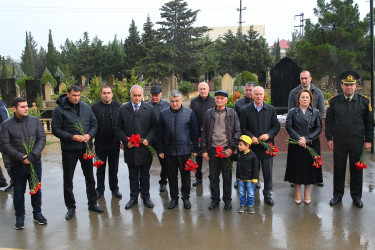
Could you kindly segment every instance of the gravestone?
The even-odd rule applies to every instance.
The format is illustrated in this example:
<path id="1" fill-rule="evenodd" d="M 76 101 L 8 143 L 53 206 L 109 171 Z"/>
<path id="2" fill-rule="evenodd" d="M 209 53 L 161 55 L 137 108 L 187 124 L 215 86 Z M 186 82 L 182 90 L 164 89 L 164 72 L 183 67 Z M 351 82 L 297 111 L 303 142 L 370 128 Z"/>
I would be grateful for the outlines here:
<path id="1" fill-rule="evenodd" d="M 47 101 L 52 101 L 52 95 L 54 94 L 52 85 L 48 82 L 44 85 L 44 100 Z"/>
<path id="2" fill-rule="evenodd" d="M 298 85 L 300 84 L 299 76 L 302 70 L 297 64 L 297 63 L 290 58 L 286 57 L 282 59 L 278 63 L 271 68 L 271 99 L 272 105 L 276 107 L 277 114 L 284 114 L 288 112 L 288 99 L 290 91 Z"/>
<path id="3" fill-rule="evenodd" d="M 1 95 L 3 100 L 9 108 L 10 106 L 11 108 L 11 102 L 13 98 L 17 96 L 16 89 L 15 78 L 2 78 L 4 79 L 0 79 L 0 85 Z"/>
<path id="4" fill-rule="evenodd" d="M 26 80 L 25 82 L 26 88 L 27 102 L 29 106 L 30 107 L 31 107 L 33 102 L 36 102 L 37 98 L 42 98 L 42 87 L 40 81 L 41 80 Z"/>
<path id="5" fill-rule="evenodd" d="M 113 75 L 109 75 L 111 76 L 108 78 L 107 85 L 112 86 L 113 86 L 115 80 Z"/>
<path id="6" fill-rule="evenodd" d="M 85 76 L 81 76 L 80 81 L 80 85 L 78 86 L 85 86 L 86 82 L 86 80 L 87 80 Z"/>
<path id="7" fill-rule="evenodd" d="M 178 90 L 177 77 L 173 75 L 168 79 L 168 83 L 170 90 Z"/>
<path id="8" fill-rule="evenodd" d="M 58 85 L 58 92 L 61 93 L 62 91 L 62 90 L 66 89 L 66 84 L 64 83 L 62 83 Z"/>
<path id="9" fill-rule="evenodd" d="M 115 79 L 120 80 L 118 81 L 123 81 L 123 77 L 121 73 L 122 72 L 117 72 L 115 75 Z"/>
<path id="10" fill-rule="evenodd" d="M 16 97 L 20 97 L 21 95 L 20 87 L 17 85 L 15 85 L 16 89 Z"/>
<path id="11" fill-rule="evenodd" d="M 168 82 L 168 78 L 164 78 L 161 82 L 161 84 L 162 92 L 163 96 L 168 96 L 169 92 L 170 92 L 170 88 Z"/>
<path id="12" fill-rule="evenodd" d="M 233 78 L 227 73 L 222 77 L 221 81 L 222 87 L 221 89 L 229 93 L 230 94 L 234 93 L 233 92 Z"/>

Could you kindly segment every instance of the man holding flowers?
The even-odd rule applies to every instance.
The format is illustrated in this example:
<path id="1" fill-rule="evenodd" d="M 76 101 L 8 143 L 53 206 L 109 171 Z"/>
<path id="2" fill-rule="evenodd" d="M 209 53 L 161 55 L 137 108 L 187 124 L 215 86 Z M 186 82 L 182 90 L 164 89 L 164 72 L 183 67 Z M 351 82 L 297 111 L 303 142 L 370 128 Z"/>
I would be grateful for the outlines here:
<path id="1" fill-rule="evenodd" d="M 228 210 L 232 208 L 231 201 L 231 191 L 232 167 L 228 159 L 233 153 L 237 146 L 237 140 L 241 135 L 240 124 L 237 114 L 234 109 L 229 108 L 225 106 L 228 100 L 228 92 L 221 90 L 215 92 L 215 101 L 216 107 L 207 110 L 204 116 L 201 132 L 201 145 L 203 158 L 209 162 L 209 176 L 212 201 L 208 208 L 211 210 L 218 206 L 220 201 L 220 172 L 222 173 L 223 183 L 223 200 L 225 204 L 224 209 Z M 220 151 L 225 150 L 224 153 L 220 153 Z"/>
<path id="2" fill-rule="evenodd" d="M 54 110 L 52 116 L 52 133 L 60 139 L 62 154 L 63 173 L 64 185 L 64 196 L 65 204 L 68 210 L 65 217 L 66 220 L 71 220 L 75 213 L 76 204 L 73 192 L 73 177 L 78 159 L 80 161 L 82 170 L 85 177 L 86 188 L 86 192 L 88 200 L 88 209 L 95 212 L 103 213 L 105 211 L 97 205 L 97 196 L 95 188 L 95 181 L 93 173 L 93 163 L 92 158 L 95 157 L 90 149 L 92 146 L 92 139 L 96 134 L 98 126 L 97 121 L 93 112 L 89 105 L 79 100 L 81 92 L 79 86 L 73 85 L 67 89 L 67 93 L 59 96 L 56 102 L 57 106 Z"/>
<path id="3" fill-rule="evenodd" d="M 1 143 L 2 151 L 10 157 L 10 169 L 13 181 L 14 189 L 14 196 L 13 200 L 15 211 L 16 220 L 15 229 L 24 229 L 25 207 L 25 199 L 24 194 L 26 189 L 27 181 L 29 181 L 31 200 L 34 222 L 41 225 L 48 223 L 42 214 L 41 209 L 41 201 L 42 197 L 40 187 L 42 172 L 41 160 L 41 155 L 46 143 L 46 136 L 42 125 L 38 118 L 28 115 L 28 107 L 26 99 L 21 97 L 17 97 L 12 100 L 12 108 L 14 112 L 14 116 L 1 124 Z M 34 177 L 30 172 L 33 165 Z M 32 150 L 27 150 L 27 147 Z"/>
<path id="4" fill-rule="evenodd" d="M 265 203 L 271 206 L 275 204 L 271 197 L 272 183 L 272 176 L 273 156 L 269 154 L 266 154 L 264 146 L 260 145 L 259 141 L 263 141 L 269 143 L 273 143 L 276 136 L 280 130 L 280 124 L 278 120 L 275 108 L 264 101 L 264 88 L 258 86 L 253 89 L 253 103 L 244 107 L 241 111 L 240 123 L 242 134 L 248 135 L 252 140 L 252 148 L 258 159 L 259 169 L 262 164 L 262 169 L 264 181 L 264 185 L 263 194 Z"/>
<path id="5" fill-rule="evenodd" d="M 143 88 L 138 85 L 133 85 L 130 90 L 131 101 L 121 107 L 117 119 L 117 124 L 119 137 L 124 146 L 124 157 L 129 171 L 130 193 L 130 201 L 126 204 L 125 209 L 129 209 L 138 203 L 138 197 L 140 192 L 144 205 L 153 209 L 154 205 L 150 198 L 150 176 L 149 172 L 153 158 L 147 147 L 153 142 L 155 132 L 155 128 L 157 121 L 155 112 L 153 107 L 143 101 Z"/>

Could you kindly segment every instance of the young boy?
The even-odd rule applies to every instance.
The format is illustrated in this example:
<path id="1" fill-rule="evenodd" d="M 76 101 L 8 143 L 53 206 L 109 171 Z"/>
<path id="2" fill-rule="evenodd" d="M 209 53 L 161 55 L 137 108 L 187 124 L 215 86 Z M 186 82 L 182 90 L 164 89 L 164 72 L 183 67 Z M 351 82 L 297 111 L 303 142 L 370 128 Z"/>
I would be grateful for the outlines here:
<path id="1" fill-rule="evenodd" d="M 250 146 L 252 142 L 251 138 L 246 135 L 242 135 L 239 139 L 238 146 L 239 152 L 237 156 L 237 162 L 236 177 L 238 181 L 238 186 L 240 202 L 240 207 L 238 211 L 240 213 L 248 213 L 253 214 L 255 213 L 254 206 L 255 189 L 255 185 L 258 181 L 259 172 L 258 167 L 258 161 L 255 153 L 250 150 Z"/>

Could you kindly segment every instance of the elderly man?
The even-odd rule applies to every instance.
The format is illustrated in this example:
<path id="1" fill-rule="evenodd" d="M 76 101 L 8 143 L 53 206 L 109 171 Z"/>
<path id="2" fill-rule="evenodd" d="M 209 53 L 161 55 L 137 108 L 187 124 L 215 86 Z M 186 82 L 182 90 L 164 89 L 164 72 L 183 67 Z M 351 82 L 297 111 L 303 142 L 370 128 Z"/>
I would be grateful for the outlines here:
<path id="1" fill-rule="evenodd" d="M 67 93 L 59 96 L 56 102 L 58 106 L 53 110 L 52 119 L 52 133 L 60 140 L 62 155 L 64 189 L 64 196 L 65 204 L 68 210 L 65 216 L 66 221 L 72 219 L 75 213 L 76 205 L 75 198 L 73 192 L 73 179 L 77 162 L 79 160 L 81 164 L 81 168 L 85 177 L 86 189 L 86 193 L 88 201 L 88 209 L 95 212 L 102 213 L 105 211 L 97 205 L 97 196 L 95 188 L 95 181 L 93 173 L 93 164 L 92 159 L 85 159 L 84 155 L 86 152 L 86 142 L 92 148 L 92 138 L 96 135 L 97 129 L 97 121 L 93 112 L 89 105 L 80 100 L 80 87 L 73 85 L 68 88 Z M 75 126 L 79 124 L 82 126 L 84 135 Z"/>
<path id="2" fill-rule="evenodd" d="M 190 196 L 190 172 L 185 170 L 185 164 L 192 154 L 196 158 L 198 151 L 198 126 L 194 112 L 190 109 L 182 106 L 182 102 L 181 93 L 176 90 L 172 90 L 169 95 L 170 104 L 170 108 L 164 109 L 160 114 L 158 128 L 158 152 L 159 156 L 166 161 L 168 172 L 168 177 L 171 201 L 168 206 L 169 210 L 178 205 L 179 192 L 178 189 L 178 169 L 180 172 L 182 185 L 181 189 L 183 204 L 185 209 L 191 209 L 191 204 L 189 200 Z"/>
<path id="3" fill-rule="evenodd" d="M 193 110 L 197 120 L 199 133 L 198 137 L 201 137 L 201 129 L 203 121 L 204 115 L 207 110 L 215 107 L 215 101 L 213 97 L 209 95 L 209 85 L 205 82 L 201 82 L 198 86 L 199 96 L 191 100 L 190 108 Z M 194 188 L 202 183 L 203 174 L 202 176 L 202 157 L 201 155 L 197 155 L 196 160 L 199 166 L 196 173 L 195 174 L 196 179 L 193 183 Z"/>
<path id="4" fill-rule="evenodd" d="M 363 169 L 356 169 L 355 163 L 359 161 L 361 153 L 363 149 L 370 149 L 372 145 L 374 124 L 373 115 L 369 100 L 363 96 L 355 92 L 359 75 L 353 71 L 347 71 L 340 74 L 341 86 L 344 92 L 332 98 L 329 103 L 329 107 L 327 111 L 325 133 L 328 143 L 329 148 L 334 150 L 334 182 L 333 197 L 330 201 L 330 205 L 333 206 L 341 202 L 344 194 L 346 168 L 347 166 L 347 158 L 349 154 L 350 187 L 350 192 L 353 204 L 361 209 L 364 206 L 362 201 Z"/>
<path id="5" fill-rule="evenodd" d="M 130 201 L 126 204 L 125 209 L 129 209 L 138 203 L 138 198 L 140 192 L 141 194 L 144 205 L 152 209 L 154 205 L 150 198 L 150 176 L 149 172 L 153 158 L 147 147 L 147 146 L 153 142 L 156 123 L 156 115 L 152 106 L 142 101 L 143 97 L 143 88 L 138 85 L 133 85 L 130 90 L 131 101 L 124 105 L 120 108 L 117 120 L 118 124 L 119 136 L 124 146 L 124 155 L 125 161 L 128 166 L 130 187 Z M 139 134 L 142 141 L 139 147 L 137 147 L 127 139 L 127 138 Z"/>
<path id="6" fill-rule="evenodd" d="M 105 182 L 106 163 L 108 159 L 108 172 L 109 186 L 113 196 L 120 199 L 123 196 L 119 190 L 117 173 L 118 174 L 119 157 L 120 145 L 120 141 L 117 135 L 117 127 L 116 129 L 118 112 L 121 105 L 120 103 L 112 100 L 113 96 L 112 88 L 106 85 L 101 88 L 101 100 L 93 105 L 92 109 L 98 122 L 98 131 L 95 137 L 95 150 L 97 155 L 104 163 L 104 165 L 98 168 L 96 173 L 97 177 L 97 186 L 96 190 L 98 199 L 104 194 L 105 186 L 104 182 Z"/>
<path id="7" fill-rule="evenodd" d="M 280 125 L 277 116 L 275 108 L 264 101 L 264 88 L 258 86 L 253 89 L 253 96 L 254 100 L 253 103 L 243 108 L 241 111 L 240 123 L 242 134 L 248 135 L 252 140 L 252 149 L 258 158 L 259 166 L 262 165 L 262 169 L 264 181 L 264 185 L 263 194 L 265 203 L 271 206 L 275 204 L 271 197 L 272 183 L 272 175 L 273 157 L 265 153 L 265 148 L 259 144 L 259 141 L 264 141 L 268 143 L 274 143 L 274 139 L 280 130 Z"/>
<path id="8" fill-rule="evenodd" d="M 209 161 L 209 173 L 211 196 L 212 201 L 208 208 L 211 210 L 218 206 L 220 201 L 220 171 L 223 179 L 223 200 L 225 204 L 224 209 L 228 210 L 232 208 L 231 201 L 231 186 L 232 172 L 226 158 L 231 156 L 237 147 L 237 140 L 241 135 L 240 125 L 238 117 L 234 110 L 225 106 L 228 100 L 228 92 L 221 90 L 215 92 L 215 99 L 216 107 L 206 111 L 203 121 L 201 136 L 201 141 L 202 155 L 205 160 Z M 223 147 L 225 150 L 226 157 L 222 158 L 215 157 L 217 145 Z"/>
<path id="9" fill-rule="evenodd" d="M 288 111 L 292 108 L 296 107 L 298 94 L 301 89 L 305 89 L 310 90 L 313 96 L 313 106 L 319 110 L 319 114 L 321 119 L 323 119 L 325 114 L 325 110 L 324 97 L 322 91 L 311 83 L 312 81 L 311 73 L 309 71 L 305 70 L 300 73 L 300 85 L 290 91 L 289 97 L 288 100 Z M 322 167 L 318 168 L 316 168 L 316 181 L 318 186 L 324 186 L 323 179 L 322 171 Z M 290 186 L 294 186 L 292 182 Z M 317 153 L 320 154 L 320 151 Z"/>
<path id="10" fill-rule="evenodd" d="M 25 198 L 24 196 L 27 182 L 28 180 L 31 187 L 30 166 L 32 163 L 39 182 L 41 182 L 42 172 L 41 155 L 46 143 L 46 136 L 42 125 L 38 118 L 28 115 L 28 107 L 26 99 L 19 97 L 15 97 L 12 101 L 12 108 L 14 112 L 14 116 L 2 123 L 1 136 L 2 151 L 10 157 L 10 169 L 13 181 L 14 189 L 14 196 L 13 201 L 15 210 L 16 220 L 15 229 L 19 230 L 24 228 L 25 209 Z M 33 209 L 33 217 L 35 222 L 41 225 L 48 223 L 41 211 L 42 197 L 40 188 L 36 193 L 31 195 L 31 202 Z M 33 145 L 31 151 L 26 150 L 24 144 L 27 144 L 30 148 L 30 143 Z"/>
<path id="11" fill-rule="evenodd" d="M 160 86 L 155 85 L 153 85 L 150 92 L 151 96 L 151 100 L 147 103 L 153 106 L 155 110 L 157 121 L 159 118 L 160 112 L 164 109 L 169 107 L 169 102 L 162 100 L 162 91 Z M 167 177 L 168 179 L 167 173 L 167 169 L 166 165 L 165 160 L 161 158 L 158 156 L 159 161 L 161 166 L 160 177 L 159 186 L 160 184 L 159 191 L 162 192 L 166 191 Z M 156 147 L 157 143 L 157 133 L 154 138 L 154 144 Z"/>
<path id="12" fill-rule="evenodd" d="M 252 81 L 245 83 L 245 96 L 237 101 L 235 104 L 234 110 L 235 110 L 238 116 L 239 117 L 240 117 L 241 109 L 249 104 L 253 101 L 253 90 L 255 86 L 257 86 L 258 85 L 254 82 Z"/>

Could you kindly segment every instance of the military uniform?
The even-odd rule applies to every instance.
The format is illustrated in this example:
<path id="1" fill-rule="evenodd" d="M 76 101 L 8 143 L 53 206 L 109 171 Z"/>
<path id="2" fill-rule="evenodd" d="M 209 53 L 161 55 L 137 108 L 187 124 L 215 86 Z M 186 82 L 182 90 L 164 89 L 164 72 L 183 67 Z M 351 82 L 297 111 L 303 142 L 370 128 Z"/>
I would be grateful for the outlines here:
<path id="1" fill-rule="evenodd" d="M 372 142 L 374 123 L 369 100 L 363 96 L 355 92 L 349 99 L 342 93 L 332 98 L 329 103 L 329 107 L 327 111 L 325 134 L 328 141 L 334 140 L 334 188 L 333 195 L 334 197 L 329 204 L 334 205 L 341 201 L 344 191 L 347 157 L 349 154 L 350 176 L 350 191 L 354 204 L 359 207 L 363 206 L 361 201 L 362 193 L 363 170 L 357 170 L 355 164 L 359 159 L 365 142 Z M 355 84 L 350 82 L 348 83 L 342 80 L 344 84 Z M 351 75 L 347 78 L 353 79 Z"/>

